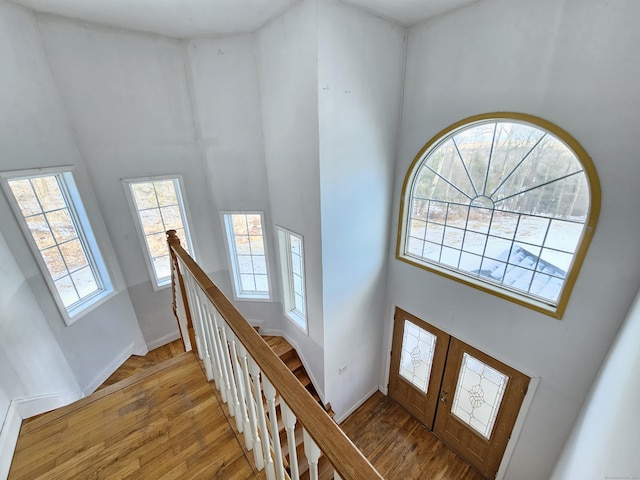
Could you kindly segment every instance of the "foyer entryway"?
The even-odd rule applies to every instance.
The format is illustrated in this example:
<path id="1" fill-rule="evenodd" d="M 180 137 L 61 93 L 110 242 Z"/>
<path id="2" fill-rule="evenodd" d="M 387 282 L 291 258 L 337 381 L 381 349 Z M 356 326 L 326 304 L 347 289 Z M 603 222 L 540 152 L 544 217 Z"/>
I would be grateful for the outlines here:
<path id="1" fill-rule="evenodd" d="M 472 464 L 487 479 L 495 478 L 531 378 L 401 309 L 396 307 L 389 384 L 389 395 L 463 458 Z"/>

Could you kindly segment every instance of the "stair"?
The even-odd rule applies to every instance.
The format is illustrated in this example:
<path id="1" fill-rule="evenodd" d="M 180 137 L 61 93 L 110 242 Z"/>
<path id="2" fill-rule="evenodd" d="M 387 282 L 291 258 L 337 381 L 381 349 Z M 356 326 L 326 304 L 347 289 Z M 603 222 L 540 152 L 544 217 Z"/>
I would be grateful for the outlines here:
<path id="1" fill-rule="evenodd" d="M 264 340 L 307 390 L 312 396 L 327 412 L 332 419 L 335 415 L 330 406 L 323 404 L 310 378 L 303 365 L 299 356 L 293 346 L 282 337 L 276 336 L 263 336 Z M 296 445 L 300 476 L 301 480 L 305 480 L 309 478 L 308 465 L 304 451 L 302 428 L 296 423 L 295 435 L 296 439 Z M 330 480 L 334 478 L 334 470 L 331 464 L 325 457 L 321 455 L 318 466 L 318 476 L 319 480 Z M 283 423 L 280 417 L 278 407 L 278 422 L 280 439 L 286 466 L 288 467 L 289 458 L 287 438 Z"/>

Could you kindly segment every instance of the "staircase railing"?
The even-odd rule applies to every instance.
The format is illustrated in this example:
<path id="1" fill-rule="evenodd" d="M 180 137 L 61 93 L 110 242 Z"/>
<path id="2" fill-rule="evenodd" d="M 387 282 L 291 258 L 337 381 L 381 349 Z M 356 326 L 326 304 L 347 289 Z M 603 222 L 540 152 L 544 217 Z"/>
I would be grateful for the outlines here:
<path id="1" fill-rule="evenodd" d="M 167 236 L 171 258 L 174 310 L 186 350 L 196 349 L 198 355 L 203 362 L 208 380 L 213 380 L 235 423 L 238 432 L 242 433 L 246 447 L 253 455 L 256 467 L 260 472 L 264 469 L 268 480 L 299 479 L 298 460 L 294 430 L 297 422 L 303 427 L 304 449 L 311 480 L 318 479 L 318 459 L 323 453 L 333 466 L 335 479 L 354 480 L 374 480 L 382 477 L 315 400 L 221 291 L 181 246 L 175 230 L 168 230 Z M 286 432 L 289 457 L 286 468 L 282 452 L 276 407 L 279 406 Z"/>

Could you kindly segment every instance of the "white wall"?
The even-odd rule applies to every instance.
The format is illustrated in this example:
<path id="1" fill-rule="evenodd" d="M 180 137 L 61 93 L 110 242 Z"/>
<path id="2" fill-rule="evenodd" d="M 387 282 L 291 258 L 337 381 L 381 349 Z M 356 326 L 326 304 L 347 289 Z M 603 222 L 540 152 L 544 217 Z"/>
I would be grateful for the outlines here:
<path id="1" fill-rule="evenodd" d="M 206 172 L 212 207 L 210 214 L 219 232 L 214 243 L 219 249 L 224 265 L 228 265 L 219 211 L 264 211 L 266 224 L 270 221 L 269 197 L 264 150 L 261 109 L 256 58 L 255 40 L 253 34 L 217 39 L 195 39 L 185 43 L 196 123 Z M 243 300 L 235 303 L 238 308 L 249 321 L 260 326 L 265 331 L 281 330 L 282 307 L 279 302 L 256 302 Z M 272 237 L 267 234 L 266 239 L 270 262 L 270 271 L 276 300 L 278 300 L 277 287 L 278 283 Z M 214 279 L 228 296 L 233 299 L 229 272 L 227 268 Z"/>
<path id="2" fill-rule="evenodd" d="M 570 480 L 578 478 L 636 478 L 640 470 L 640 429 L 636 428 L 637 422 L 637 407 L 640 403 L 640 350 L 637 343 L 640 338 L 640 293 L 638 294 L 621 328 L 597 378 L 553 473 L 552 480 Z"/>
<path id="3" fill-rule="evenodd" d="M 71 369 L 46 320 L 30 288 L 11 253 L 4 238 L 0 233 L 0 264 L 3 268 L 0 272 L 0 353 L 0 388 L 9 399 L 18 399 L 55 394 L 80 393 L 80 389 Z"/>
<path id="4" fill-rule="evenodd" d="M 265 150 L 265 156 L 272 222 L 302 235 L 304 239 L 309 335 L 305 334 L 288 320 L 282 322 L 283 331 L 300 349 L 322 396 L 324 391 L 322 284 L 322 258 L 318 145 L 318 95 L 316 1 L 306 0 L 271 22 L 256 34 L 258 71 Z M 270 231 L 272 242 L 276 240 L 274 233 Z"/>
<path id="5" fill-rule="evenodd" d="M 33 329 L 46 336 L 52 332 L 81 388 L 86 391 L 92 389 L 111 373 L 109 369 L 118 359 L 135 351 L 142 352 L 146 350 L 117 262 L 95 197 L 57 86 L 51 72 L 36 20 L 31 13 L 5 2 L 0 2 L 0 59 L 3 87 L 0 91 L 0 170 L 12 170 L 52 166 L 73 165 L 77 184 L 117 292 L 115 296 L 70 326 L 66 326 L 11 210 L 4 196 L 0 200 L 0 226 L 12 253 L 49 325 L 34 323 Z M 49 374 L 37 368 L 33 382 L 47 385 Z M 28 314 L 20 311 L 6 311 L 14 315 Z M 46 348 L 41 361 L 47 362 Z M 30 350 L 31 356 L 40 354 Z M 14 393 L 4 389 L 11 397 Z M 6 318 L 13 322 L 17 318 Z"/>
<path id="6" fill-rule="evenodd" d="M 168 174 L 183 174 L 186 200 L 192 219 L 191 227 L 197 258 L 205 270 L 210 272 L 222 269 L 218 247 L 211 247 L 214 230 L 204 168 L 196 131 L 182 43 L 166 38 L 68 21 L 41 15 L 40 25 L 50 61 L 99 202 L 146 342 L 153 348 L 177 336 L 177 325 L 170 308 L 171 300 L 170 287 L 154 293 L 144 259 L 143 252 L 126 199 L 121 179 Z"/>
<path id="7" fill-rule="evenodd" d="M 338 418 L 359 401 L 367 398 L 380 385 L 379 368 L 384 355 L 381 349 L 383 325 L 387 308 L 386 281 L 389 240 L 388 233 L 391 211 L 397 134 L 400 115 L 405 49 L 405 30 L 396 25 L 335 1 L 318 2 L 318 90 L 323 278 L 323 297 L 326 394 Z"/>
<path id="8" fill-rule="evenodd" d="M 640 109 L 640 50 L 634 47 L 640 42 L 636 21 L 640 16 L 640 4 L 630 1 L 566 0 L 562 1 L 486 0 L 410 30 L 403 114 L 394 195 L 396 213 L 403 179 L 416 153 L 436 132 L 465 117 L 490 111 L 514 111 L 537 115 L 555 123 L 573 135 L 591 155 L 602 184 L 602 210 L 597 230 L 563 319 L 559 321 L 391 258 L 388 282 L 391 302 L 524 372 L 541 379 L 505 477 L 531 480 L 548 478 L 601 363 L 640 284 L 640 253 L 636 240 L 640 235 L 640 191 L 636 185 L 640 172 L 637 156 L 637 114 Z M 390 230 L 391 248 L 395 251 L 396 220 Z"/>

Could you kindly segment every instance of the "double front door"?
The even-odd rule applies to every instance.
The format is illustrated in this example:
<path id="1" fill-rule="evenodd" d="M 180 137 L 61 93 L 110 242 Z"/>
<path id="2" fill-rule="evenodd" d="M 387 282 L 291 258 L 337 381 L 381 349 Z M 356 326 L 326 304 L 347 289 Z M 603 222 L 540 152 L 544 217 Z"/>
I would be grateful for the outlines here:
<path id="1" fill-rule="evenodd" d="M 395 314 L 389 385 L 389 394 L 436 435 L 489 479 L 494 480 L 530 380 L 527 376 L 404 311 L 397 308 Z"/>

